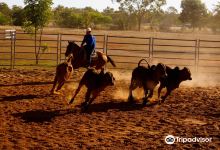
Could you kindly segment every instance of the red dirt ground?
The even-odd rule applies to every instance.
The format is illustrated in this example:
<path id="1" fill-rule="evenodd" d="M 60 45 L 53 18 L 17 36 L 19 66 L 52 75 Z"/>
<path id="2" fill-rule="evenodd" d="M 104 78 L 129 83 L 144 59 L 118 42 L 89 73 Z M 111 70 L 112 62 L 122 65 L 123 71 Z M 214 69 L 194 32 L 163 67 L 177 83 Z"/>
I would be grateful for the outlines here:
<path id="1" fill-rule="evenodd" d="M 127 81 L 117 81 L 116 86 L 107 88 L 94 102 L 89 109 L 87 113 L 81 113 L 79 107 L 75 107 L 76 104 L 68 105 L 66 100 L 70 98 L 70 93 L 75 90 L 69 91 L 63 95 L 50 95 L 49 90 L 51 89 L 54 76 L 54 71 L 38 70 L 11 70 L 1 69 L 0 72 L 0 149 L 218 149 L 220 146 L 220 86 L 210 87 L 194 87 L 180 86 L 162 105 L 152 104 L 142 108 L 141 101 L 132 106 L 126 103 L 126 99 L 122 97 L 117 98 L 116 92 L 122 89 L 127 89 L 129 85 Z M 165 136 L 170 135 L 182 137 L 211 137 L 212 141 L 208 143 L 175 143 L 172 145 L 167 145 L 164 141 Z M 80 104 L 83 100 L 84 91 L 81 91 L 75 103 Z M 71 87 L 71 83 L 66 83 L 65 88 Z"/>

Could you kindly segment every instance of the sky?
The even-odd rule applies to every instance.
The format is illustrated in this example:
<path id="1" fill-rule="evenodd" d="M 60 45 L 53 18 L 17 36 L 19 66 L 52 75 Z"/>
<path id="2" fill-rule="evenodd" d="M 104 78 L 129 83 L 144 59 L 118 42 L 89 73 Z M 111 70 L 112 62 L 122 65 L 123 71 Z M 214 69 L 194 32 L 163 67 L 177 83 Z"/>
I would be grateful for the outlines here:
<path id="1" fill-rule="evenodd" d="M 113 2 L 110 0 L 53 0 L 53 7 L 55 7 L 59 5 L 62 5 L 66 7 L 70 7 L 83 8 L 87 6 L 89 6 L 100 11 L 101 11 L 107 7 L 107 6 L 111 7 L 115 9 L 117 9 L 119 5 L 115 2 L 111 3 Z M 174 6 L 180 13 L 181 9 L 180 8 L 181 0 L 167 0 L 167 5 L 162 7 L 165 9 L 171 6 Z M 13 5 L 24 6 L 24 0 L 0 0 L 0 2 L 4 2 L 8 4 L 9 7 L 12 7 Z M 204 3 L 205 3 L 207 8 L 211 11 L 215 8 L 214 7 L 220 0 L 200 0 Z"/>

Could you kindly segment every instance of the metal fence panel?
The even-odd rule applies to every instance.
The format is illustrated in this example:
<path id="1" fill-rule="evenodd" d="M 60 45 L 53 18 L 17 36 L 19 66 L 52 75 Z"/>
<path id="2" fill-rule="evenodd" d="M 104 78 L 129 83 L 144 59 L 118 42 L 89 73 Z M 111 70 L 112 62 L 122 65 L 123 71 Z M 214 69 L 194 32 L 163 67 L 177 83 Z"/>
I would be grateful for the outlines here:
<path id="1" fill-rule="evenodd" d="M 117 69 L 132 69 L 137 66 L 137 63 L 140 59 L 145 58 L 152 64 L 161 62 L 171 66 L 187 66 L 196 72 L 204 72 L 220 74 L 220 41 L 192 39 L 171 39 L 165 38 L 143 37 L 121 36 L 95 35 L 97 42 L 97 49 L 112 57 L 117 64 Z M 55 66 L 66 59 L 64 55 L 68 41 L 74 41 L 80 45 L 83 38 L 83 34 L 43 34 L 41 42 L 42 43 L 41 48 L 45 47 L 49 48 L 44 52 L 40 52 L 39 63 L 36 65 L 36 60 L 35 47 L 38 51 L 40 41 L 36 40 L 36 48 L 33 35 L 25 33 L 18 33 L 12 38 L 5 38 L 5 32 L 0 32 L 0 66 L 7 66 L 12 68 L 17 66 Z M 109 64 L 107 67 L 112 68 Z M 37 35 L 38 39 L 39 39 L 39 35 Z"/>

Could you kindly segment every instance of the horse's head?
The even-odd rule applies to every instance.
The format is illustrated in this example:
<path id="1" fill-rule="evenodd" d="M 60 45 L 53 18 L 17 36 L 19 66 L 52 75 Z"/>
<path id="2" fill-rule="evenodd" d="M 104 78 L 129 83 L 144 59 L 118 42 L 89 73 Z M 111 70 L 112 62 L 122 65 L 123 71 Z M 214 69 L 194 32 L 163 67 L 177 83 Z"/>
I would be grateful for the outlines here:
<path id="1" fill-rule="evenodd" d="M 67 50 L 66 48 L 65 56 L 68 57 L 71 53 L 74 57 L 77 51 L 78 51 L 80 47 L 73 41 L 68 41 Z"/>

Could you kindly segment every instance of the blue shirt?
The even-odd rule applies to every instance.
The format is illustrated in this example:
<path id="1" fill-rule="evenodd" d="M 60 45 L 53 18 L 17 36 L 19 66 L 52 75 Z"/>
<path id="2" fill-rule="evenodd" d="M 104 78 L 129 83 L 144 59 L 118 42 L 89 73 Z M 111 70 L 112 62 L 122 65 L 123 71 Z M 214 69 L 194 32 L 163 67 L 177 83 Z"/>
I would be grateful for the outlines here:
<path id="1" fill-rule="evenodd" d="M 96 41 L 95 37 L 90 34 L 86 34 L 84 37 L 83 41 L 82 42 L 81 46 L 85 43 L 89 46 L 95 48 L 96 46 Z"/>

